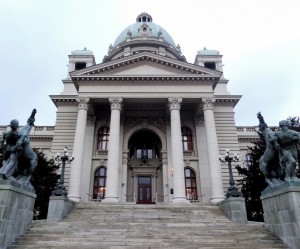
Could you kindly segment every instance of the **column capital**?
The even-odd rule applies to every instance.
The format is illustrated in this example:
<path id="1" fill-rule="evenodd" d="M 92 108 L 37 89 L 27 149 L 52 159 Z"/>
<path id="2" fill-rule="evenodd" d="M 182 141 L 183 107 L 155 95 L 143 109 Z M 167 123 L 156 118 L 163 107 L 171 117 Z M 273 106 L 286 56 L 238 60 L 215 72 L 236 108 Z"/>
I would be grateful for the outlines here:
<path id="1" fill-rule="evenodd" d="M 168 106 L 170 109 L 171 110 L 180 110 L 181 105 L 182 101 L 182 98 L 173 97 L 169 97 L 171 98 L 168 98 Z"/>
<path id="2" fill-rule="evenodd" d="M 215 99 L 213 98 L 202 98 L 202 106 L 204 111 L 207 110 L 213 110 L 214 105 L 215 101 Z"/>
<path id="3" fill-rule="evenodd" d="M 121 97 L 110 97 L 109 100 L 111 108 L 111 110 L 121 110 L 122 106 L 123 98 Z"/>
<path id="4" fill-rule="evenodd" d="M 88 110 L 90 99 L 89 97 L 77 97 L 76 100 L 78 104 L 78 109 L 81 110 Z"/>

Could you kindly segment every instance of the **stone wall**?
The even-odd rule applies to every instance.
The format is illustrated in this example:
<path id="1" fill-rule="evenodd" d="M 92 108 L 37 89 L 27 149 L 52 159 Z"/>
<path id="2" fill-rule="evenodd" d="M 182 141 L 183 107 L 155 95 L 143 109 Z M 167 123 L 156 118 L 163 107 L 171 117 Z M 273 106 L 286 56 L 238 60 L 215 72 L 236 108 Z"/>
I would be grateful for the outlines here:
<path id="1" fill-rule="evenodd" d="M 4 249 L 19 236 L 23 234 L 29 226 L 32 221 L 33 217 L 33 211 L 36 195 L 31 191 L 20 187 L 18 183 L 14 183 L 8 180 L 0 180 L 0 249 Z"/>

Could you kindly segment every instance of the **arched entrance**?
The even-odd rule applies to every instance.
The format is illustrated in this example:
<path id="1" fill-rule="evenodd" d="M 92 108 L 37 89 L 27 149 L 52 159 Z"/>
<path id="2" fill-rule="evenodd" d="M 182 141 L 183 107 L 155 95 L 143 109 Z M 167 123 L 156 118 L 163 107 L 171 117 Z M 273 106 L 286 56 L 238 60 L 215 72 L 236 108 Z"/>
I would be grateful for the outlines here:
<path id="1" fill-rule="evenodd" d="M 156 202 L 156 193 L 162 191 L 162 162 L 161 153 L 162 145 L 160 140 L 158 136 L 153 132 L 149 130 L 144 129 L 138 131 L 133 134 L 129 140 L 128 145 L 129 152 L 128 155 L 127 193 L 130 195 L 127 196 L 132 196 L 131 200 L 139 204 L 151 204 Z"/>

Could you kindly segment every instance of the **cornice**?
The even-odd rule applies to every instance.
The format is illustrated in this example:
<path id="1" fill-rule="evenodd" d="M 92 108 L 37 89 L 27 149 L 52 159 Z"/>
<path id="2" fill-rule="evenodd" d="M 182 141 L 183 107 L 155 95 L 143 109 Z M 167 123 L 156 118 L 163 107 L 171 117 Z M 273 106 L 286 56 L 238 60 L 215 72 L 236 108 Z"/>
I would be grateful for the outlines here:
<path id="1" fill-rule="evenodd" d="M 243 95 L 215 95 L 214 97 L 216 101 L 216 103 L 232 103 L 233 105 L 233 107 L 238 103 L 242 96 Z"/>
<path id="2" fill-rule="evenodd" d="M 76 98 L 77 100 L 78 95 L 49 95 L 50 98 L 57 107 L 57 103 L 77 103 L 77 102 Z"/>
<path id="3" fill-rule="evenodd" d="M 37 140 L 42 141 L 51 141 L 53 140 L 53 136 L 45 136 L 37 135 L 39 136 L 34 135 L 30 135 L 30 140 L 33 141 L 39 141 Z"/>
<path id="4" fill-rule="evenodd" d="M 222 74 L 222 72 L 215 70 L 210 69 L 200 66 L 186 62 L 184 62 L 166 57 L 159 55 L 145 52 L 132 55 L 119 59 L 104 63 L 102 63 L 80 70 L 71 72 L 70 74 L 72 79 L 76 78 L 78 76 L 82 77 L 83 76 L 93 76 L 112 69 L 122 67 L 134 63 L 142 61 L 148 61 L 157 63 L 163 65 L 178 69 L 192 74 L 203 75 L 209 74 L 213 77 L 220 78 Z"/>

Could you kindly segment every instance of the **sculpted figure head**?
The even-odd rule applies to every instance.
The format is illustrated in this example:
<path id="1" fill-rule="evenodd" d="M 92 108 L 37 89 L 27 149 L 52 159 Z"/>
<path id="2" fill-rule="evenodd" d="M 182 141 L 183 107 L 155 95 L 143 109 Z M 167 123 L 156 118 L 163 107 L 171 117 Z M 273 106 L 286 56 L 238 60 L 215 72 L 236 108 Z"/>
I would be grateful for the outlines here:
<path id="1" fill-rule="evenodd" d="M 15 119 L 13 119 L 12 121 L 11 119 L 10 126 L 12 130 L 16 130 L 19 126 L 19 121 Z"/>
<path id="2" fill-rule="evenodd" d="M 279 127 L 282 129 L 287 129 L 289 125 L 288 121 L 284 120 L 283 120 L 279 122 Z"/>

